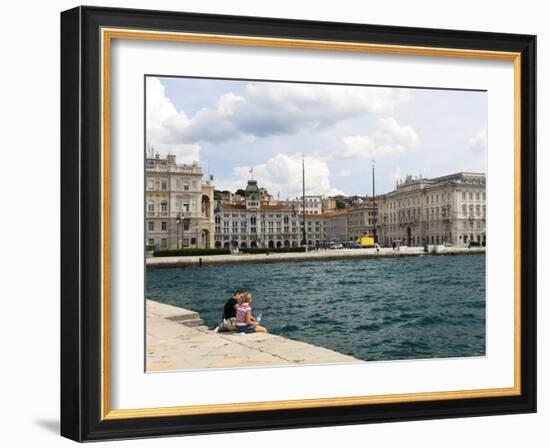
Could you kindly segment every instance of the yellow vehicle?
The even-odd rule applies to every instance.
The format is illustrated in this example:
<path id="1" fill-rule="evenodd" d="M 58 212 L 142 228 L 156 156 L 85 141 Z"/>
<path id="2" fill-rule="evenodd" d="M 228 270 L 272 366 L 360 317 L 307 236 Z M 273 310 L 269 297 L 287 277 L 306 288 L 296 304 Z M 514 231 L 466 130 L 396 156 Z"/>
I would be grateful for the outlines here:
<path id="1" fill-rule="evenodd" d="M 365 248 L 370 248 L 375 246 L 374 236 L 364 236 L 359 238 L 355 241 L 362 247 Z"/>

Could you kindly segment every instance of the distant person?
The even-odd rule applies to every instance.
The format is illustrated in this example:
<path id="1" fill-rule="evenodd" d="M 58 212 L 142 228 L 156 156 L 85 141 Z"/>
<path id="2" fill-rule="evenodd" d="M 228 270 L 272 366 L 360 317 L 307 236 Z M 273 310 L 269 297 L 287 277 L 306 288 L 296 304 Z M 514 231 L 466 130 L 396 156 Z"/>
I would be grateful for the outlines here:
<path id="1" fill-rule="evenodd" d="M 241 295 L 241 303 L 237 306 L 236 311 L 236 324 L 237 332 L 244 334 L 252 333 L 256 332 L 267 333 L 267 329 L 259 325 L 258 321 L 254 318 L 252 314 L 252 310 L 250 304 L 252 301 L 252 294 L 246 292 Z"/>
<path id="2" fill-rule="evenodd" d="M 245 291 L 237 290 L 230 299 L 227 300 L 224 306 L 222 322 L 215 330 L 217 332 L 232 331 L 236 331 L 236 309 L 240 302 L 241 297 L 244 292 Z"/>

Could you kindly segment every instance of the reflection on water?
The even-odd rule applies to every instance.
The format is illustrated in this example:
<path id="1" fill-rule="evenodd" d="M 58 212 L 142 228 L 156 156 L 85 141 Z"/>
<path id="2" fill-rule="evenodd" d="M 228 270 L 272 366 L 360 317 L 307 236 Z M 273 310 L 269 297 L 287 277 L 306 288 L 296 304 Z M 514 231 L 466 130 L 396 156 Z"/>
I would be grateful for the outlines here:
<path id="1" fill-rule="evenodd" d="M 252 292 L 254 299 L 252 305 L 254 314 L 262 313 L 262 322 L 272 333 L 324 347 L 365 360 L 388 360 L 474 356 L 485 355 L 485 255 L 465 255 L 461 256 L 432 256 L 397 258 L 341 260 L 336 261 L 262 264 L 231 264 L 198 268 L 147 269 L 147 298 L 198 311 L 207 325 L 213 327 L 219 323 L 224 302 L 237 288 Z"/>

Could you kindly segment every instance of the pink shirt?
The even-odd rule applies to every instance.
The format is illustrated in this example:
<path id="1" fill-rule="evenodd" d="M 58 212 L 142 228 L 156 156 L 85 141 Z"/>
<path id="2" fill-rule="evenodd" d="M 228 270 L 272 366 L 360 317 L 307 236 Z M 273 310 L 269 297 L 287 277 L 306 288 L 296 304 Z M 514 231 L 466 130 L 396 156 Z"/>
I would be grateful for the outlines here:
<path id="1" fill-rule="evenodd" d="M 238 306 L 236 310 L 236 324 L 239 325 L 246 325 L 246 314 L 247 312 L 251 312 L 251 308 L 249 304 L 247 303 L 243 303 L 239 305 Z"/>

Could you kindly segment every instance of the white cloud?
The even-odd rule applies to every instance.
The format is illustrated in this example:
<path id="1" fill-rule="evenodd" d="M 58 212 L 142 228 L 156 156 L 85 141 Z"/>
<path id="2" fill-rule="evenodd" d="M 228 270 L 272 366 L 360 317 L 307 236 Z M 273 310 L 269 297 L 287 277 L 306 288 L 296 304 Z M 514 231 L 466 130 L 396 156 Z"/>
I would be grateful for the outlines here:
<path id="1" fill-rule="evenodd" d="M 193 143 L 186 143 L 179 141 L 178 136 L 182 130 L 188 127 L 190 121 L 185 113 L 177 110 L 171 100 L 166 97 L 164 87 L 157 77 L 147 77 L 147 84 L 146 130 L 147 138 L 147 145 L 163 155 L 169 154 L 175 154 L 179 163 L 189 163 L 200 160 L 200 145 Z"/>
<path id="2" fill-rule="evenodd" d="M 352 171 L 351 170 L 347 168 L 343 168 L 331 176 L 334 178 L 344 178 L 348 177 L 352 175 Z"/>
<path id="3" fill-rule="evenodd" d="M 419 141 L 419 137 L 416 132 L 411 126 L 405 125 L 401 125 L 392 117 L 388 118 L 379 119 L 376 135 L 377 141 L 380 141 L 394 143 L 410 147 L 414 147 L 418 145 Z"/>
<path id="4" fill-rule="evenodd" d="M 481 129 L 472 137 L 468 141 L 470 149 L 473 153 L 479 154 L 485 151 L 487 147 L 487 133 L 486 129 Z"/>
<path id="5" fill-rule="evenodd" d="M 388 180 L 392 182 L 396 182 L 402 178 L 403 177 L 403 173 L 402 169 L 398 166 L 395 166 L 395 167 L 390 173 L 388 177 Z"/>
<path id="6" fill-rule="evenodd" d="M 229 92 L 220 97 L 215 107 L 205 107 L 191 117 L 187 117 L 184 112 L 177 112 L 172 103 L 166 97 L 160 81 L 155 78 L 149 78 L 152 92 L 155 102 L 148 115 L 151 120 L 151 131 L 163 135 L 172 143 L 224 142 L 232 139 L 295 134 L 303 130 L 322 129 L 333 125 L 344 120 L 352 119 L 367 114 L 391 113 L 397 105 L 412 100 L 411 94 L 401 89 L 348 86 L 299 84 L 281 83 L 250 83 L 246 85 L 242 96 Z"/>
<path id="7" fill-rule="evenodd" d="M 372 137 L 368 135 L 363 135 L 347 136 L 342 139 L 344 145 L 337 154 L 337 157 L 344 158 L 374 158 L 402 153 L 404 150 L 413 148 L 417 146 L 420 140 L 418 135 L 412 127 L 407 125 L 401 125 L 392 117 L 380 119 L 377 124 L 377 127 Z"/>
<path id="8" fill-rule="evenodd" d="M 302 194 L 302 158 L 301 154 L 288 155 L 280 153 L 263 163 L 253 166 L 239 166 L 234 169 L 234 175 L 239 179 L 229 182 L 220 182 L 219 188 L 234 191 L 239 188 L 244 188 L 250 176 L 250 169 L 253 168 L 254 178 L 258 180 L 258 186 L 266 188 L 274 197 L 279 193 L 281 199 L 291 198 Z M 329 195 L 344 194 L 341 190 L 333 188 L 330 184 L 330 171 L 326 161 L 318 158 L 307 156 L 304 161 L 305 165 L 306 194 L 322 194 Z"/>

